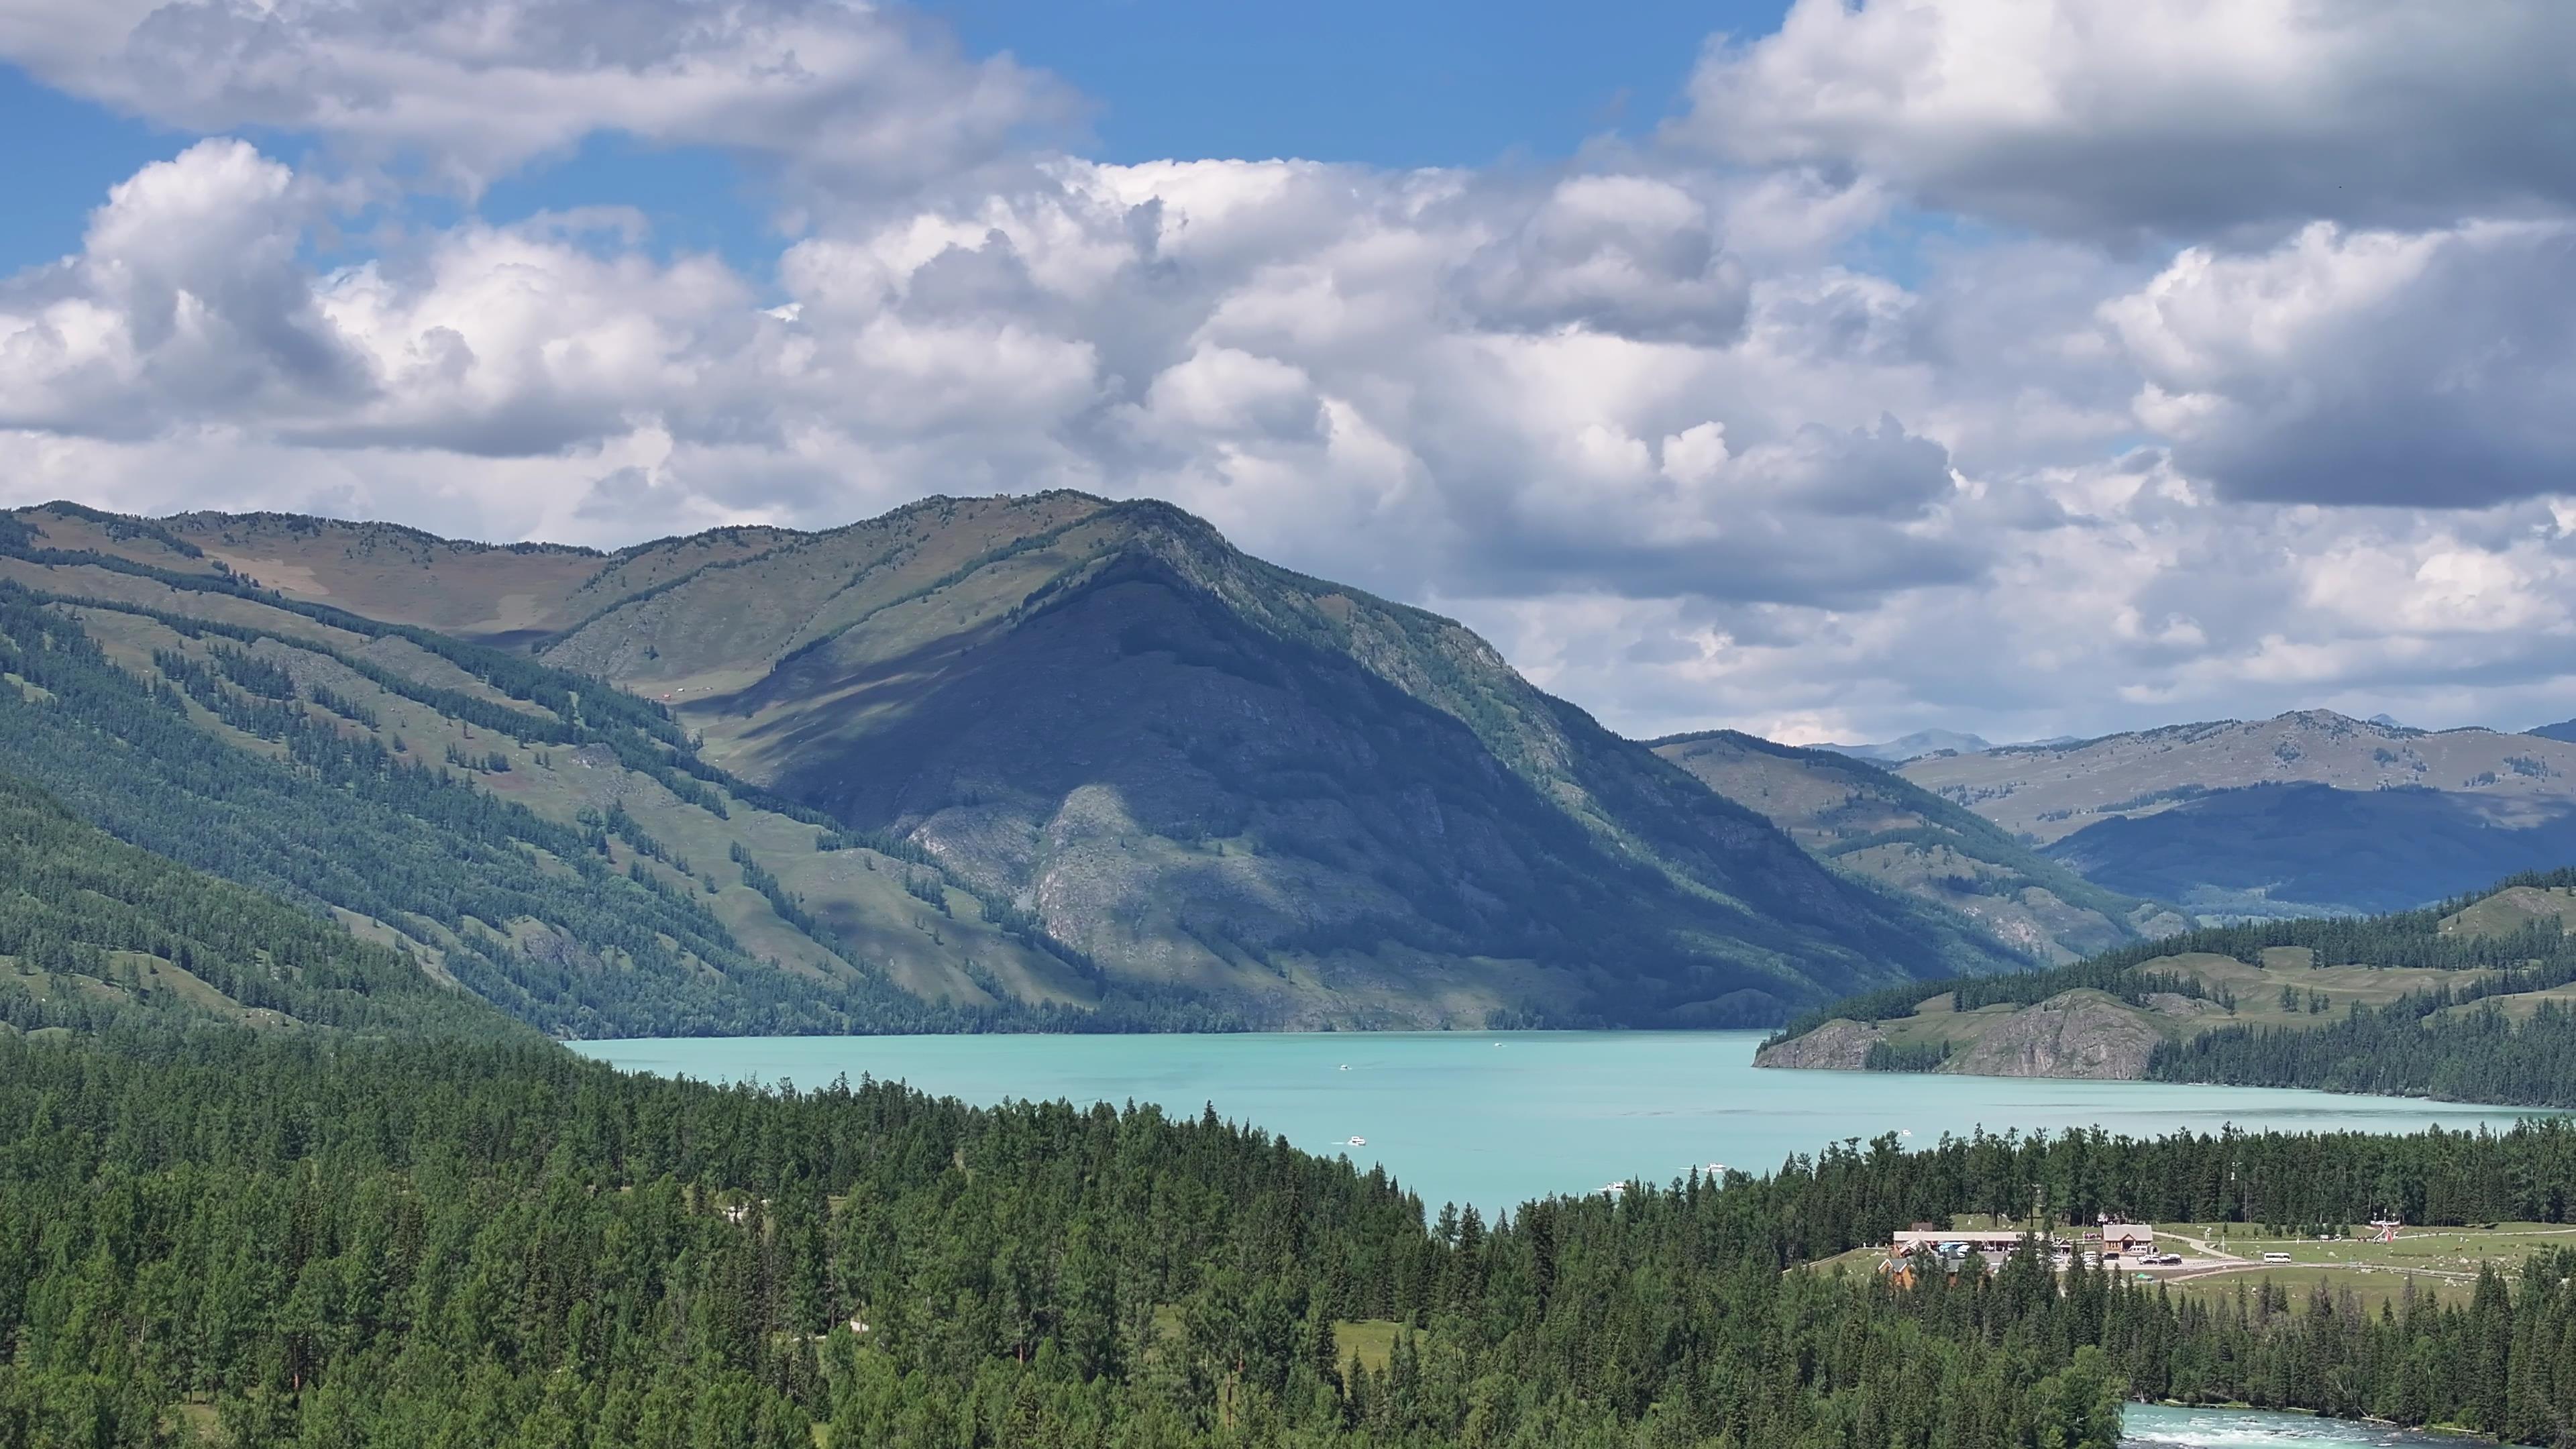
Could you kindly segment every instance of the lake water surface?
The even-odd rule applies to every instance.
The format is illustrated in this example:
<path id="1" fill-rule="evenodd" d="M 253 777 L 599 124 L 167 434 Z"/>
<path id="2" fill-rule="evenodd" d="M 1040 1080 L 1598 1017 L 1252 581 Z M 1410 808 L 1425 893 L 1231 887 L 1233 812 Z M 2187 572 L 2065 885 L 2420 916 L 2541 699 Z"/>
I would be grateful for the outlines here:
<path id="1" fill-rule="evenodd" d="M 1013 1099 L 1154 1103 L 1187 1116 L 1212 1103 L 1221 1115 L 1267 1128 L 1305 1149 L 1380 1165 L 1430 1203 L 1471 1201 L 1489 1214 L 1530 1198 L 1634 1179 L 1664 1181 L 1716 1162 L 1759 1173 L 1840 1139 L 1910 1131 L 1907 1145 L 1928 1145 L 1947 1134 L 2099 1125 L 2118 1135 L 2147 1136 L 2222 1128 L 2391 1131 L 2507 1125 L 2528 1111 L 2302 1091 L 2136 1083 L 1752 1069 L 1759 1033 L 1429 1033 L 1010 1035 L 654 1039 L 571 1042 L 572 1049 L 621 1067 L 706 1080 L 824 1085 L 839 1075 L 895 1080 L 978 1104 Z"/>

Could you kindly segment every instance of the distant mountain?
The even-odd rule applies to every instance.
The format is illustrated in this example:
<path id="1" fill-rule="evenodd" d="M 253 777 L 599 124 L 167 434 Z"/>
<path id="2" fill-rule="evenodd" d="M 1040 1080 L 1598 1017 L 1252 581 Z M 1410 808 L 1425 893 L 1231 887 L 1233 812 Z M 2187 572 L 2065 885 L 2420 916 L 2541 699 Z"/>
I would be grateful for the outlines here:
<path id="1" fill-rule="evenodd" d="M 1788 746 L 1725 729 L 1652 740 L 1655 751 L 1726 797 L 1765 816 L 1818 858 L 1841 870 L 1956 913 L 2002 945 L 2042 962 L 2065 962 L 2189 923 L 2171 910 L 2117 894 L 2042 856 L 1995 825 L 1887 771 L 1825 749 Z"/>
<path id="2" fill-rule="evenodd" d="M 2576 719 L 2541 725 L 2525 732 L 2529 736 L 2567 743 L 2576 743 Z"/>
<path id="3" fill-rule="evenodd" d="M 1941 730 L 1923 730 L 1886 742 L 1871 744 L 1820 744 L 1811 748 L 1862 759 L 1891 764 L 1900 764 L 1925 756 L 1943 753 L 1975 754 L 1993 747 L 1977 735 Z"/>
<path id="4" fill-rule="evenodd" d="M 2550 868 L 2576 859 L 2576 742 L 2478 729 L 2432 731 L 2356 720 L 2328 711 L 2300 711 L 2263 721 L 2224 721 L 2170 727 L 2060 745 L 2007 746 L 1978 755 L 1923 758 L 1901 767 L 1904 778 L 1969 808 L 2112 890 L 2170 900 L 2208 919 L 2390 910 L 2430 901 L 2515 871 Z"/>
<path id="5" fill-rule="evenodd" d="M 1522 680 L 1482 641 L 1452 622 L 1258 562 L 1169 506 L 1059 495 L 929 502 L 826 534 L 738 528 L 616 552 L 461 544 L 398 528 L 277 515 L 128 519 L 55 505 L 0 519 L 0 743 L 80 814 L 139 844 L 346 917 L 555 1032 L 930 1029 L 976 1025 L 1425 1025 L 1539 1021 L 1717 1025 L 1777 1019 L 1793 1006 L 1866 985 L 2012 964 L 1980 931 L 1822 868 L 1768 823 Z"/>

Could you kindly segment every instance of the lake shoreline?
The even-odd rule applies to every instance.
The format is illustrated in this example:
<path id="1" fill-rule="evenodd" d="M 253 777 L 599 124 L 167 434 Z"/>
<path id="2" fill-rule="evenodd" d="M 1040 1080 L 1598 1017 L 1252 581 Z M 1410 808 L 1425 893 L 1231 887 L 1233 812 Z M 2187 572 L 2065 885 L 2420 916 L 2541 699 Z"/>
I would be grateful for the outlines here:
<path id="1" fill-rule="evenodd" d="M 2225 1129 L 2412 1131 L 2431 1124 L 2472 1129 L 2563 1112 L 2293 1090 L 2038 1078 L 1914 1076 L 1752 1067 L 1763 1032 L 1426 1032 L 1370 1033 L 1173 1033 L 634 1039 L 565 1043 L 570 1049 L 620 1067 L 719 1082 L 793 1083 L 805 1089 L 864 1075 L 985 1106 L 1006 1100 L 1147 1103 L 1194 1116 L 1207 1107 L 1314 1151 L 1384 1168 L 1434 1206 L 1450 1200 L 1491 1212 L 1545 1196 L 1585 1193 L 1630 1180 L 1664 1183 L 1719 1164 L 1762 1174 L 1833 1144 L 1896 1134 L 1904 1147 L 1984 1130 L 1990 1135 L 2085 1127 L 2141 1138 Z"/>

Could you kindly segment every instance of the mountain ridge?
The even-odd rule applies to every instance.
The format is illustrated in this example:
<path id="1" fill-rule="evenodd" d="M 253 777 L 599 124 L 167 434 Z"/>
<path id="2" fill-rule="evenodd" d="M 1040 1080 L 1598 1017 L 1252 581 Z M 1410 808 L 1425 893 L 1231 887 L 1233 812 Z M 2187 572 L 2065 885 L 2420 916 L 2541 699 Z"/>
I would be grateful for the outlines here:
<path id="1" fill-rule="evenodd" d="M 2329 710 L 2299 710 L 2264 720 L 2202 721 L 2054 745 L 2007 745 L 1976 755 L 1925 757 L 1897 767 L 1901 776 L 1977 813 L 2103 886 L 2131 895 L 2170 900 L 2205 920 L 2391 910 L 2416 905 L 2513 872 L 2555 866 L 2576 855 L 2576 744 L 2473 727 L 2438 731 L 2352 719 Z"/>
<path id="2" fill-rule="evenodd" d="M 1822 747 L 1789 746 L 1728 729 L 1663 736 L 1647 745 L 1716 791 L 1769 818 L 1803 847 L 1834 867 L 1963 916 L 1979 930 L 2041 962 L 2063 962 L 2188 924 L 2180 915 L 2147 900 L 2119 895 L 2021 844 L 1996 825 L 1874 763 Z"/>
<path id="3" fill-rule="evenodd" d="M 519 844 L 553 860 L 579 856 L 721 911 L 718 976 L 797 992 L 893 989 L 912 999 L 1087 1011 L 1122 990 L 1207 1002 L 1274 1024 L 1419 1025 L 1541 1019 L 1734 1025 L 1870 981 L 2011 964 L 1965 929 L 1821 868 L 1769 824 L 1527 682 L 1455 621 L 1252 559 L 1180 509 L 1055 492 L 1018 499 L 933 499 L 824 533 L 739 527 L 617 551 L 452 543 L 410 529 L 273 515 L 130 519 L 54 504 L 5 515 L 0 576 L 35 592 L 20 627 L 38 636 L 72 618 L 112 672 L 192 706 L 192 728 L 222 732 L 217 706 L 272 732 L 255 754 L 323 729 L 399 756 L 396 729 L 331 711 L 322 694 L 406 725 L 449 754 L 450 783 L 589 831 L 590 846 Z M 602 968 L 528 958 L 550 936 L 501 921 L 468 932 L 512 972 L 577 996 Z M 638 842 L 588 821 L 632 799 Z M 704 976 L 693 947 L 675 959 L 675 989 Z M 605 734 L 567 724 L 597 707 L 617 717 Z M 205 631 L 247 631 L 238 661 Z M 81 751 L 49 756 L 68 778 Z"/>

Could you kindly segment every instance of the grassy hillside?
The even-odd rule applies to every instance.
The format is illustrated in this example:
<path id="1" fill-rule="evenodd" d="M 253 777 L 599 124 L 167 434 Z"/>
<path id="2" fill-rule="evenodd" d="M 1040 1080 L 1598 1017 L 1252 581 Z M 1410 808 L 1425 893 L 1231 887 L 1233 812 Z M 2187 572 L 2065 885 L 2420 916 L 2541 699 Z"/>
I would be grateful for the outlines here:
<path id="1" fill-rule="evenodd" d="M 2576 870 L 2526 876 L 2432 908 L 2377 917 L 2276 921 L 2197 931 L 2060 968 L 1954 982 L 1928 995 L 1895 988 L 1817 1009 L 1776 1034 L 1758 1060 L 1770 1066 L 2203 1081 L 2371 1092 L 2546 1106 L 2576 1106 L 2576 946 L 2565 923 L 2576 902 Z"/>
<path id="2" fill-rule="evenodd" d="M 1957 914 L 1998 943 L 2043 963 L 2060 964 L 2189 924 L 2171 910 L 2107 890 L 2023 844 L 1991 822 L 1884 769 L 1849 757 L 1848 751 L 1790 747 L 1727 729 L 1671 736 L 1649 742 L 1652 749 L 1725 797 L 1766 817 L 1812 854 L 1838 868 Z"/>
<path id="3" fill-rule="evenodd" d="M 403 530 L 266 516 L 133 521 L 55 505 L 19 513 L 0 545 L 0 579 L 17 583 L 16 627 L 83 688 L 29 684 L 0 701 L 49 789 L 122 836 L 364 921 L 443 959 L 477 990 L 555 1031 L 589 1033 L 1100 1024 L 1442 1025 L 1546 1020 L 1735 1025 L 1868 984 L 2013 964 L 1977 933 L 1822 870 L 1764 822 L 1524 681 L 1458 625 L 1252 561 L 1179 511 L 1061 494 L 1030 499 L 938 500 L 824 535 L 738 529 L 621 552 L 453 544 Z M 151 763 L 100 778 L 95 764 L 117 748 Z"/>
<path id="4" fill-rule="evenodd" d="M 0 1032 L 49 1032 L 126 1025 L 224 1022 L 279 1029 L 316 1025 L 361 1032 L 512 1037 L 526 1030 L 434 972 L 417 957 L 360 939 L 335 923 L 125 844 L 79 820 L 31 784 L 0 774 Z"/>

